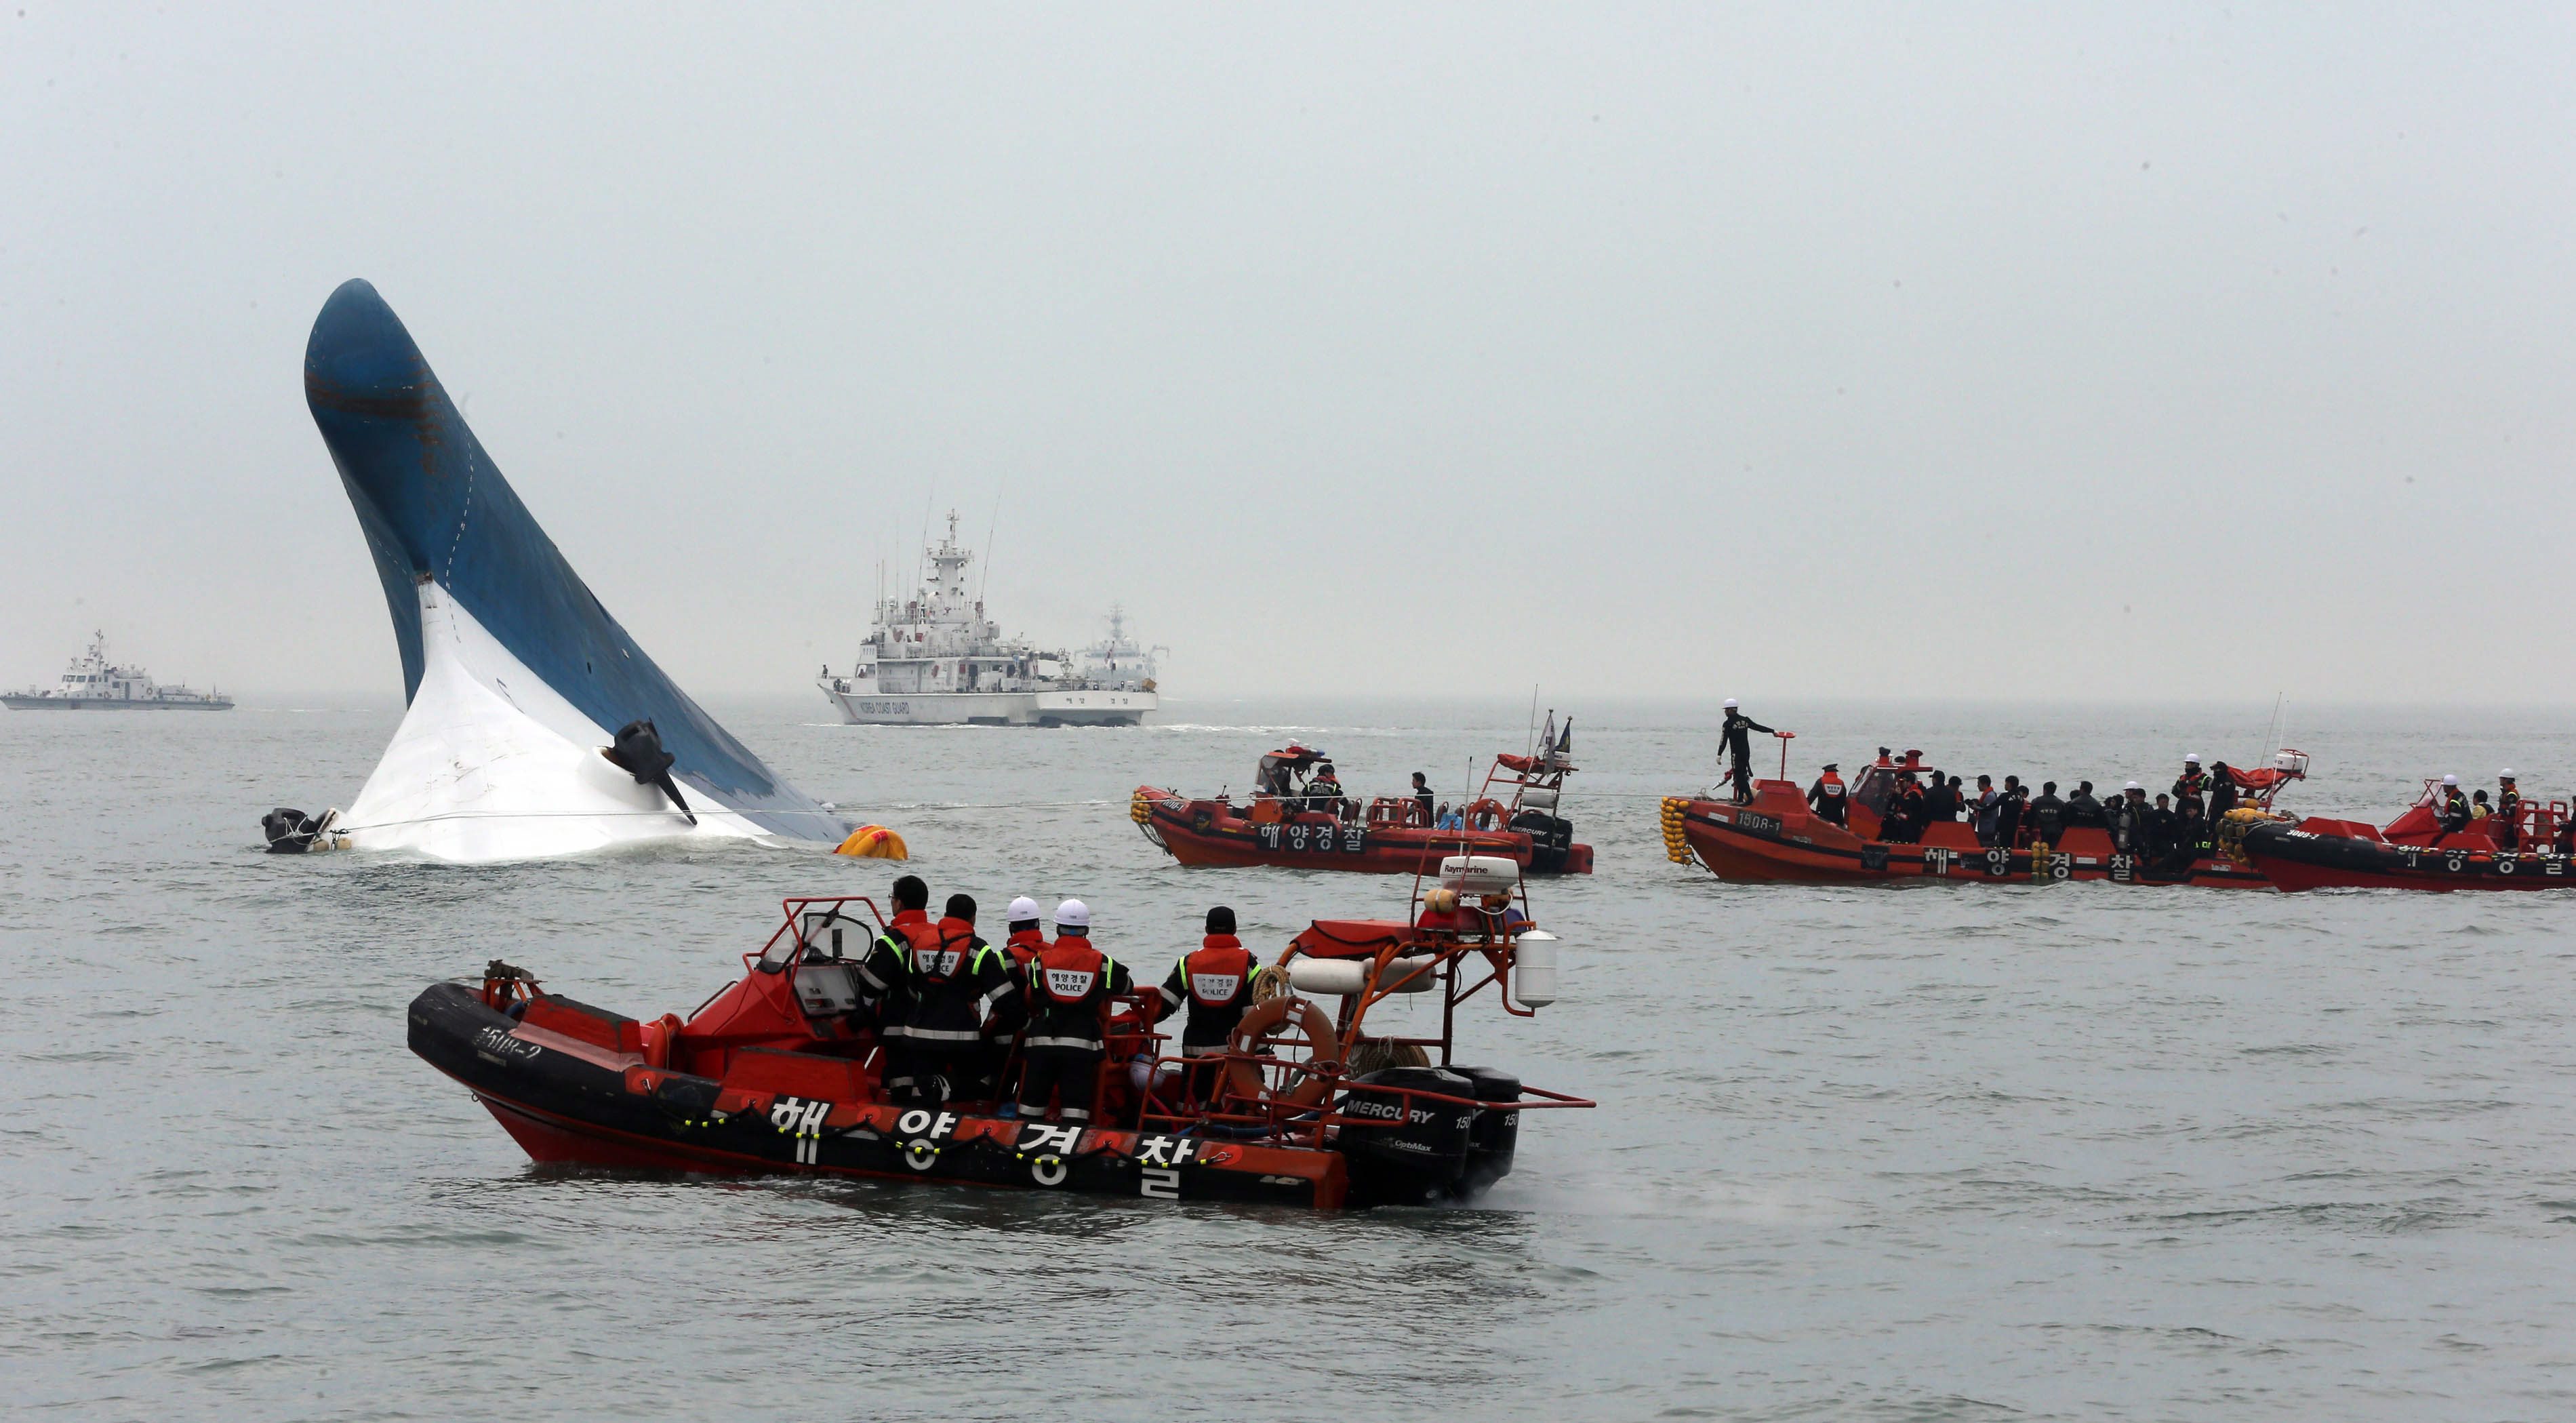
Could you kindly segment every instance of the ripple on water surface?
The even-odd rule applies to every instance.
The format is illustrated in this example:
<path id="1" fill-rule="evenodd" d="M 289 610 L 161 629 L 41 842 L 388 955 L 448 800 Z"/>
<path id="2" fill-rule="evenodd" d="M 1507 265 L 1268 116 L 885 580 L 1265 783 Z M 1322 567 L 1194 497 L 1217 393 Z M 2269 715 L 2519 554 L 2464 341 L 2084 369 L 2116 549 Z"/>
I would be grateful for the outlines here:
<path id="1" fill-rule="evenodd" d="M 480 1108 L 404 1050 L 401 1006 L 424 983 L 506 956 L 580 998 L 647 1016 L 702 1000 L 790 891 L 880 889 L 888 867 L 778 849 L 651 850 L 484 870 L 344 857 L 269 859 L 250 843 L 266 804 L 344 802 L 382 749 L 391 714 L 241 712 L 188 727 L 0 717 L 0 942 L 21 972 L 0 1040 L 17 1077 L 1 1106 L 1 1348 L 15 1408 L 30 1415 L 449 1419 L 548 1410 L 639 1417 L 958 1417 L 2038 1418 L 2576 1416 L 2566 1344 L 2576 1224 L 2568 934 L 2576 899 L 2257 894 L 2073 885 L 1750 889 L 1663 861 L 1652 795 L 1706 782 L 1710 741 L 1700 718 L 1585 712 L 1574 813 L 1600 872 L 1540 889 L 1539 910 L 1564 937 L 1566 999 L 1529 1024 L 1470 1019 L 1470 1055 L 1605 1105 L 1530 1119 L 1517 1171 L 1478 1208 L 1344 1217 L 842 1183 L 710 1180 L 532 1168 Z M 1401 881 L 1173 868 L 1124 819 L 1134 784 L 1242 785 L 1253 756 L 1284 734 L 1331 747 L 1355 789 L 1462 779 L 1469 760 L 1524 736 L 1518 718 L 1450 708 L 1199 708 L 1142 735 L 908 731 L 819 725 L 803 707 L 728 714 L 728 724 L 807 789 L 903 827 L 935 891 L 1089 899 L 1111 951 L 1152 969 L 1193 942 L 1199 912 L 1229 902 L 1264 946 L 1316 914 L 1392 912 Z M 1902 735 L 1966 769 L 2144 779 L 2180 747 L 2223 744 L 2266 714 L 2015 715 L 2009 743 L 1967 712 L 1777 708 L 1821 761 Z M 2411 719 L 2353 716 L 2305 731 L 2320 773 L 2294 800 L 2372 815 L 2428 755 Z M 2462 742 L 2541 762 L 2570 729 L 2504 721 Z"/>

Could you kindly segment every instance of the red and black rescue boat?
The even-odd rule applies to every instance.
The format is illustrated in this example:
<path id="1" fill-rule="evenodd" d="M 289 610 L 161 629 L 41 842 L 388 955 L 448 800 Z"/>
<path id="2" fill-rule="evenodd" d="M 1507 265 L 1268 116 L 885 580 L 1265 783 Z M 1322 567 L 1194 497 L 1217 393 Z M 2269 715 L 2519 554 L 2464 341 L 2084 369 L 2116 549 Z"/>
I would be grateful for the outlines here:
<path id="1" fill-rule="evenodd" d="M 785 921 L 737 980 L 692 1014 L 641 1021 L 544 991 L 529 974 L 494 960 L 479 983 L 434 983 L 409 1005 L 409 1046 L 469 1089 L 536 1161 L 612 1168 L 886 1178 L 1175 1200 L 1259 1200 L 1325 1209 L 1466 1199 L 1510 1171 L 1521 1112 L 1593 1103 L 1529 1088 L 1508 1072 L 1451 1061 L 1454 1012 L 1489 989 L 1504 1012 L 1525 1018 L 1554 997 L 1554 943 L 1517 909 L 1426 912 L 1419 921 L 1316 921 L 1266 973 L 1279 993 L 1253 1007 L 1222 1057 L 1190 1057 L 1191 1075 L 1151 1029 L 1151 991 L 1122 1002 L 1109 1018 L 1094 1123 L 1008 1119 L 994 1101 L 892 1102 L 881 1085 L 882 1052 L 856 994 L 855 955 L 884 922 L 863 897 L 785 899 Z M 1364 1031 L 1368 1009 L 1391 994 L 1441 994 L 1438 1038 L 1376 1037 Z M 1486 881 L 1510 867 L 1477 861 Z"/>
<path id="2" fill-rule="evenodd" d="M 1882 813 L 1904 777 L 1939 774 L 1913 750 L 1862 768 L 1846 795 L 1848 825 L 1838 825 L 1815 814 L 1803 789 L 1788 780 L 1755 779 L 1750 804 L 1720 797 L 1667 797 L 1662 804 L 1662 826 L 1669 858 L 1678 863 L 1698 862 L 1723 879 L 1759 882 L 1862 882 L 1926 878 L 2011 882 L 2098 880 L 2116 883 L 2259 887 L 2268 883 L 2222 833 L 2211 853 L 2160 858 L 2120 850 L 2106 828 L 2068 826 L 2055 844 L 2036 842 L 2025 831 L 2010 845 L 1983 844 L 1966 821 L 1933 820 L 1904 842 L 1882 839 Z M 2284 750 L 2269 768 L 2230 771 L 2247 800 L 2266 815 L 2271 801 L 2288 782 L 2304 777 L 2306 755 Z"/>
<path id="3" fill-rule="evenodd" d="M 2384 828 L 2357 821 L 2322 817 L 2250 827 L 2243 836 L 2243 850 L 2272 882 L 2289 891 L 2337 888 L 2395 888 L 2425 890 L 2526 890 L 2576 887 L 2575 834 L 2568 802 L 2524 800 L 2511 820 L 2492 815 L 2472 820 L 2464 828 L 2445 832 L 2440 811 L 2443 787 L 2427 778 L 2423 798 Z"/>
<path id="4" fill-rule="evenodd" d="M 1453 856 L 1501 857 L 1533 875 L 1590 874 L 1593 847 L 1574 841 L 1572 823 L 1559 814 L 1564 777 L 1572 772 L 1569 722 L 1561 736 L 1546 737 L 1536 755 L 1497 755 L 1478 797 L 1453 810 L 1445 825 L 1412 796 L 1377 796 L 1364 805 L 1335 791 L 1322 794 L 1286 783 L 1285 775 L 1325 761 L 1322 751 L 1295 745 L 1264 755 L 1253 796 L 1239 805 L 1226 795 L 1197 800 L 1158 786 L 1138 786 L 1131 796 L 1131 817 L 1145 836 L 1183 865 L 1223 867 L 1275 866 L 1388 874 L 1422 874 Z"/>

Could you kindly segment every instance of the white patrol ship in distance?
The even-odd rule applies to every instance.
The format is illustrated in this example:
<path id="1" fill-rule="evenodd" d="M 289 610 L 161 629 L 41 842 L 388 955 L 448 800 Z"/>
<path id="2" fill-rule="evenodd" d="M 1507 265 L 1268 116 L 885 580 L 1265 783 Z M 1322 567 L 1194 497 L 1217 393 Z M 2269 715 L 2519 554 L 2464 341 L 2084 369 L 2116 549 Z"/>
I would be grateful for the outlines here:
<path id="1" fill-rule="evenodd" d="M 968 589 L 966 570 L 974 555 L 956 544 L 957 513 L 950 512 L 945 542 L 926 553 L 931 566 L 928 583 L 911 600 L 879 599 L 871 633 L 850 673 L 835 676 L 825 665 L 817 685 L 852 725 L 1141 726 L 1158 708 L 1157 657 L 1170 649 L 1141 647 L 1126 635 L 1122 609 L 1111 614 L 1109 636 L 1075 658 L 1064 651 L 1046 651 L 1024 638 L 1005 639 Z"/>
<path id="2" fill-rule="evenodd" d="M 234 709 L 234 702 L 215 691 L 200 693 L 181 685 L 164 686 L 154 683 L 142 668 L 113 665 L 107 658 L 103 631 L 97 631 L 86 653 L 75 659 L 53 688 L 32 688 L 0 694 L 0 703 L 14 710 L 190 710 L 217 711 Z"/>

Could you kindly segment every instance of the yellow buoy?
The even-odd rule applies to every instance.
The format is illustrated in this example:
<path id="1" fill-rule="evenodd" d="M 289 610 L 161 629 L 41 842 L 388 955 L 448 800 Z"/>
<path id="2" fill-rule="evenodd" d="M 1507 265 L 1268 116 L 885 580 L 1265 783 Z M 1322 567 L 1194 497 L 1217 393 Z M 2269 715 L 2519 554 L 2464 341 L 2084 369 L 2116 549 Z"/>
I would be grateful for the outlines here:
<path id="1" fill-rule="evenodd" d="M 837 846 L 835 853 L 846 856 L 902 861 L 908 859 L 908 849 L 904 840 L 897 832 L 879 825 L 866 825 L 856 830 Z"/>
<path id="2" fill-rule="evenodd" d="M 1661 803 L 1661 824 L 1668 857 L 1673 863 L 1686 864 L 1691 862 L 1693 855 L 1684 832 L 1685 817 L 1688 801 L 1680 797 L 1666 797 Z"/>

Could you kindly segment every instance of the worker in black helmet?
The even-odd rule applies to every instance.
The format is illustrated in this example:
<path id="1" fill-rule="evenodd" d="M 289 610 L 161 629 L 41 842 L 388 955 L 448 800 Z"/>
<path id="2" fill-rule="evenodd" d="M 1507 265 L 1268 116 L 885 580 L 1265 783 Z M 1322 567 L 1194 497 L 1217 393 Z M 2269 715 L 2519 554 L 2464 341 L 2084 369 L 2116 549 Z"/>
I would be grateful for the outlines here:
<path id="1" fill-rule="evenodd" d="M 951 1100 L 990 1100 L 994 1093 L 986 1026 L 1001 1005 L 1018 991 L 1008 955 L 975 932 L 977 906 L 972 896 L 951 895 L 937 924 L 912 927 L 908 985 L 910 1000 L 903 1033 L 912 1057 L 909 1090 L 898 1099 L 933 1104 Z"/>
<path id="2" fill-rule="evenodd" d="M 1771 733 L 1773 729 L 1754 721 L 1742 713 L 1737 699 L 1729 698 L 1724 701 L 1726 716 L 1721 728 L 1723 743 L 1731 764 L 1728 773 L 1734 785 L 1733 800 L 1735 804 L 1748 804 L 1752 799 L 1751 779 L 1752 771 L 1749 734 L 1755 731 Z"/>
<path id="3" fill-rule="evenodd" d="M 1216 906 L 1206 913 L 1202 947 L 1180 957 L 1161 987 L 1159 1021 L 1186 1006 L 1188 1011 L 1180 1039 L 1180 1055 L 1186 1059 L 1221 1055 L 1227 1050 L 1231 1034 L 1255 999 L 1256 980 L 1263 969 L 1236 936 L 1236 917 L 1230 906 Z M 1191 1101 L 1211 1101 L 1221 1063 L 1191 1068 L 1185 1088 Z"/>
<path id="4" fill-rule="evenodd" d="M 1838 826 L 1847 826 L 1847 790 L 1838 773 L 1838 763 L 1826 763 L 1817 781 L 1812 785 L 1806 797 L 1816 818 Z"/>

